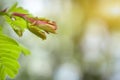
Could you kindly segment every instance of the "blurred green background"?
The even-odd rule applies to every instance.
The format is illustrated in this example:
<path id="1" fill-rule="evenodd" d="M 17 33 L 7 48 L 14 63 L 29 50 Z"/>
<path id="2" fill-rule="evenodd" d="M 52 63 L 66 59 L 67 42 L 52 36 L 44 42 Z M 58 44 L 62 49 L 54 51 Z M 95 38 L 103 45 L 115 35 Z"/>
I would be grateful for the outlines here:
<path id="1" fill-rule="evenodd" d="M 4 21 L 0 20 L 0 24 L 3 23 L 4 28 L 4 32 L 8 35 L 9 35 L 25 46 L 30 50 L 32 54 L 31 55 L 26 57 L 26 56 L 21 55 L 19 61 L 21 65 L 21 67 L 18 74 L 15 79 L 9 79 L 9 78 L 6 80 L 120 80 L 120 0 L 0 0 L 0 10 L 7 8 L 14 4 L 17 1 L 19 5 L 26 9 L 35 16 L 44 17 L 57 22 L 58 27 L 57 34 L 53 35 L 54 34 L 51 34 L 47 36 L 47 40 L 44 41 L 39 38 L 33 34 L 26 30 L 23 36 L 19 38 L 12 30 Z"/>

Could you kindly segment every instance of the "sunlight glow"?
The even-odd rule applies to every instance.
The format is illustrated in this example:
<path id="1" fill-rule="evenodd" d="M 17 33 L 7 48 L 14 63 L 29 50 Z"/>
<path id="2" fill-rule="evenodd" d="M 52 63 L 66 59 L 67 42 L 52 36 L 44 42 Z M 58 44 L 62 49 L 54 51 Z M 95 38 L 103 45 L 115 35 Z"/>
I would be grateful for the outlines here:
<path id="1" fill-rule="evenodd" d="M 120 15 L 120 6 L 114 6 L 112 7 L 107 11 L 111 13 L 109 14 L 116 15 Z"/>
<path id="2" fill-rule="evenodd" d="M 105 4 L 101 4 L 99 7 L 99 11 L 101 15 L 108 17 L 120 17 L 120 2 L 112 2 Z"/>
<path id="3" fill-rule="evenodd" d="M 105 12 L 107 15 L 115 16 L 119 16 L 120 14 L 120 6 L 118 5 L 108 5 L 110 6 L 106 7 Z"/>

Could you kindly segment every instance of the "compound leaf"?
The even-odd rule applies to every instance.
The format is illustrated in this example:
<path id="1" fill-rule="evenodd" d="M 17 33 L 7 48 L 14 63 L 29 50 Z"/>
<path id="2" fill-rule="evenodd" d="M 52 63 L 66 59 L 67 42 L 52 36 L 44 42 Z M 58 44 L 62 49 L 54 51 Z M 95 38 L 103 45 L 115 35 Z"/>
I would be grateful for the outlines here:
<path id="1" fill-rule="evenodd" d="M 4 36 L 1 32 L 0 34 L 0 80 L 5 80 L 5 78 L 7 75 L 11 78 L 14 78 L 16 74 L 17 74 L 20 67 L 19 62 L 18 64 L 18 59 L 22 50 L 20 45 L 14 40 L 10 38 L 5 35 Z"/>

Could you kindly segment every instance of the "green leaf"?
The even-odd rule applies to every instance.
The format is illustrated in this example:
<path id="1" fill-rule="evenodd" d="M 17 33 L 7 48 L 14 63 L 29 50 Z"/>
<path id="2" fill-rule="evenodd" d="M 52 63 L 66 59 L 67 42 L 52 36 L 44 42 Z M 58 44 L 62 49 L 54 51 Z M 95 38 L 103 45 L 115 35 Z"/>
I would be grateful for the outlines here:
<path id="1" fill-rule="evenodd" d="M 5 68 L 1 63 L 0 68 L 0 80 L 5 80 L 6 76 Z"/>
<path id="2" fill-rule="evenodd" d="M 13 5 L 8 11 L 9 12 L 16 12 L 20 13 L 29 14 L 27 13 L 29 12 L 21 7 L 16 6 L 19 4 L 17 3 L 16 3 L 14 4 Z"/>
<path id="3" fill-rule="evenodd" d="M 24 55 L 29 55 L 30 53 L 30 51 L 26 48 L 21 45 L 20 46 L 20 47 Z"/>
<path id="4" fill-rule="evenodd" d="M 16 3 L 18 2 L 14 3 L 10 9 L 9 8 L 8 12 L 11 12 L 17 7 L 18 3 Z"/>
<path id="5" fill-rule="evenodd" d="M 7 14 L 9 15 L 4 15 L 4 16 L 6 20 L 12 27 L 12 28 L 20 38 L 23 34 L 25 28 L 26 30 L 27 26 L 27 25 L 26 21 L 22 18 L 17 16 L 14 16 L 13 18 L 12 13 L 18 12 L 16 13 L 20 13 L 29 14 L 27 13 L 29 12 L 21 7 L 16 6 L 19 4 L 15 3 L 12 7 L 8 9 Z"/>
<path id="6" fill-rule="evenodd" d="M 20 68 L 20 66 L 17 60 L 14 59 L 9 57 L 2 57 L 1 60 L 3 60 L 3 64 L 4 64 L 8 65 L 9 64 L 15 66 L 13 67 L 17 69 Z M 6 63 L 7 63 L 8 64 L 6 64 Z M 11 64 L 12 63 L 14 64 Z"/>
<path id="7" fill-rule="evenodd" d="M 9 78 L 14 78 L 15 77 L 14 73 L 11 69 L 7 68 L 6 69 L 6 73 L 11 77 Z"/>
<path id="8" fill-rule="evenodd" d="M 22 18 L 16 16 L 11 18 L 11 17 L 4 15 L 6 16 L 4 16 L 7 22 L 11 25 L 13 29 L 17 34 L 18 36 L 22 36 L 25 28 L 27 28 L 27 26 L 26 21 Z"/>
<path id="9" fill-rule="evenodd" d="M 0 25 L 0 34 L 2 31 L 2 27 Z"/>
<path id="10" fill-rule="evenodd" d="M 18 71 L 20 67 L 19 62 L 18 64 L 18 59 L 20 55 L 21 49 L 21 48 L 18 43 L 14 40 L 6 36 L 1 33 L 0 34 L 0 80 L 5 80 L 5 79 L 7 75 L 11 78 L 14 78 L 18 72 Z"/>
<path id="11" fill-rule="evenodd" d="M 14 40 L 10 38 L 5 35 L 4 36 L 1 32 L 0 35 L 0 41 L 5 41 L 6 42 L 7 41 L 10 45 L 10 43 L 16 45 L 18 45 L 18 43 Z M 2 44 L 2 43 L 1 42 L 1 44 Z"/>

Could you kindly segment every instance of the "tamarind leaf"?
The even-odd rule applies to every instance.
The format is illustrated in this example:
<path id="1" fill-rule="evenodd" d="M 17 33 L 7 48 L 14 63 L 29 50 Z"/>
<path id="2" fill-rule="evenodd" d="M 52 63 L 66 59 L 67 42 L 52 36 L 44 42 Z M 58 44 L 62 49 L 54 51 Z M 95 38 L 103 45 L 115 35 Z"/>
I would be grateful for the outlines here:
<path id="1" fill-rule="evenodd" d="M 21 13 L 28 14 L 28 11 L 27 10 L 22 8 L 23 7 L 19 7 L 17 1 L 16 3 L 12 5 L 12 7 L 8 9 L 8 13 L 16 12 Z"/>
<path id="2" fill-rule="evenodd" d="M 6 76 L 9 76 L 11 78 L 15 78 L 15 77 L 17 74 L 20 67 L 18 60 L 18 59 L 20 56 L 20 54 L 22 51 L 25 52 L 24 54 L 28 54 L 28 53 L 24 51 L 26 51 L 28 50 L 24 48 L 20 48 L 22 47 L 14 40 L 5 35 L 4 36 L 1 32 L 0 34 L 0 80 L 5 80 Z"/>

